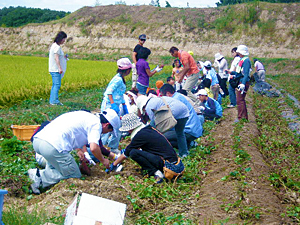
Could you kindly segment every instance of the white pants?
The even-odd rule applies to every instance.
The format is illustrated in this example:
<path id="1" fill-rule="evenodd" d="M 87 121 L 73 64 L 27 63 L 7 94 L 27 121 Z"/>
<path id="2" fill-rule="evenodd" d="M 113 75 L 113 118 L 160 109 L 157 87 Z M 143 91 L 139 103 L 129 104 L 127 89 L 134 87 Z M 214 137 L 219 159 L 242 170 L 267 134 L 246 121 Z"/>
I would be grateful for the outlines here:
<path id="1" fill-rule="evenodd" d="M 191 75 L 187 77 L 186 82 L 184 84 L 182 89 L 187 91 L 187 96 L 194 102 L 198 102 L 199 100 L 197 98 L 191 91 L 196 85 L 198 81 L 199 77 L 199 73 L 195 73 L 197 74 L 191 74 Z"/>
<path id="2" fill-rule="evenodd" d="M 133 67 L 132 70 L 132 88 L 135 88 L 136 87 L 137 77 L 137 71 L 135 67 Z"/>

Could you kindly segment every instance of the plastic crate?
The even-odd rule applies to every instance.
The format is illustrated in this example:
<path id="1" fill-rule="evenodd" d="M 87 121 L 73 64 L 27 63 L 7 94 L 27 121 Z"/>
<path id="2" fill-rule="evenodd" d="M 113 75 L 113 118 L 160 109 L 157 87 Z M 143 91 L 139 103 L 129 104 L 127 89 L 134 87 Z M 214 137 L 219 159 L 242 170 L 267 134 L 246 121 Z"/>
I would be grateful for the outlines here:
<path id="1" fill-rule="evenodd" d="M 19 140 L 24 141 L 30 141 L 30 139 L 32 136 L 34 132 L 40 125 L 11 125 L 11 129 L 13 130 L 13 133 Z"/>

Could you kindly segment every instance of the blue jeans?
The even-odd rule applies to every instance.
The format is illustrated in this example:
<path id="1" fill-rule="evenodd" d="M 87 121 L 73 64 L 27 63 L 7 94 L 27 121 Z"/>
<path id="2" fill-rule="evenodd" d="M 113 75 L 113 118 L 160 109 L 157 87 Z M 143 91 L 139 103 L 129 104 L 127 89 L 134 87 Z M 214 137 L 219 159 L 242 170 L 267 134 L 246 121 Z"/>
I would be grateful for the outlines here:
<path id="1" fill-rule="evenodd" d="M 177 136 L 178 149 L 180 157 L 181 156 L 186 155 L 188 154 L 188 150 L 187 143 L 184 131 L 185 125 L 188 119 L 188 117 L 185 118 L 177 119 L 177 123 L 175 127 L 175 131 Z"/>
<path id="2" fill-rule="evenodd" d="M 146 87 L 138 83 L 137 82 L 136 86 L 140 94 L 146 95 L 147 89 L 149 87 Z"/>
<path id="3" fill-rule="evenodd" d="M 121 134 L 122 134 L 118 129 L 117 136 L 114 136 L 111 132 L 101 135 L 101 140 L 104 146 L 105 145 L 106 145 L 112 149 L 118 149 L 119 143 L 121 139 Z"/>
<path id="4" fill-rule="evenodd" d="M 236 97 L 235 90 L 229 83 L 229 93 L 230 103 L 235 106 L 237 104 L 236 101 Z"/>
<path id="5" fill-rule="evenodd" d="M 50 94 L 50 104 L 56 104 L 60 103 L 59 98 L 58 100 L 58 95 L 61 85 L 61 74 L 58 72 L 50 72 L 50 73 L 52 77 L 52 82 L 53 82 Z"/>

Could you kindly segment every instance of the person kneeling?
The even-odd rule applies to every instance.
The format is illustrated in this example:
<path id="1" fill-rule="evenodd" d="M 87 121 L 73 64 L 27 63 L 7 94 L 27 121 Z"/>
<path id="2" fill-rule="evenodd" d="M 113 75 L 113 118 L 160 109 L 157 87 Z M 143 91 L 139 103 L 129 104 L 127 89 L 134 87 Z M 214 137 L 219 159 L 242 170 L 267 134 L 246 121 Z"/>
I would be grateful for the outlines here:
<path id="1" fill-rule="evenodd" d="M 124 115 L 121 122 L 122 124 L 120 131 L 128 131 L 131 135 L 131 143 L 122 151 L 122 155 L 115 161 L 110 165 L 110 171 L 114 171 L 117 166 L 120 163 L 128 157 L 129 157 L 138 163 L 142 168 L 142 170 L 145 170 L 149 176 L 154 176 L 158 184 L 159 183 L 163 182 L 164 175 L 163 173 L 165 165 L 165 162 L 170 163 L 179 169 L 181 171 L 176 171 L 179 175 L 183 172 L 184 168 L 183 164 L 173 148 L 169 142 L 164 136 L 164 135 L 150 125 L 144 125 L 140 120 L 138 116 L 132 113 Z M 165 177 L 169 179 L 174 177 Z"/>
<path id="2" fill-rule="evenodd" d="M 209 97 L 206 91 L 207 90 L 201 89 L 197 92 L 196 96 L 197 95 L 201 103 L 200 104 L 199 108 L 203 114 L 205 118 L 206 119 L 211 120 L 218 119 L 222 117 L 222 109 L 221 105 L 214 99 Z"/>

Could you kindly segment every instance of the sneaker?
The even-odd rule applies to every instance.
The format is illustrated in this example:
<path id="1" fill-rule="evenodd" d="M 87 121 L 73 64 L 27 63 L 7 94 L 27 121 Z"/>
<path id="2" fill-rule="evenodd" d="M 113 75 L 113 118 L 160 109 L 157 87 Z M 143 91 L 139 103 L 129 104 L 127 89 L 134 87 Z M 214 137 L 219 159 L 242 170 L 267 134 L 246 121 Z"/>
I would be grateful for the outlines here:
<path id="1" fill-rule="evenodd" d="M 60 102 L 58 103 L 50 103 L 50 105 L 57 105 L 62 106 L 64 105 Z"/>
<path id="2" fill-rule="evenodd" d="M 42 182 L 39 172 L 40 171 L 36 168 L 37 169 L 30 169 L 28 170 L 28 174 L 29 178 L 34 182 L 31 184 L 31 188 L 33 192 L 33 193 L 38 194 L 40 194 L 40 192 L 39 188 Z"/>
<path id="3" fill-rule="evenodd" d="M 164 178 L 160 178 L 159 176 L 154 176 L 154 180 L 155 179 L 157 184 L 159 184 L 163 182 L 164 180 Z"/>
<path id="4" fill-rule="evenodd" d="M 154 175 L 154 179 L 155 179 L 157 184 L 162 183 L 164 179 L 164 177 L 163 173 L 159 170 L 157 170 Z"/>
<path id="5" fill-rule="evenodd" d="M 234 108 L 235 106 L 231 104 L 227 105 L 228 108 Z"/>
<path id="6" fill-rule="evenodd" d="M 182 159 L 183 159 L 187 157 L 188 155 L 187 154 L 183 154 L 183 155 L 179 157 Z"/>

